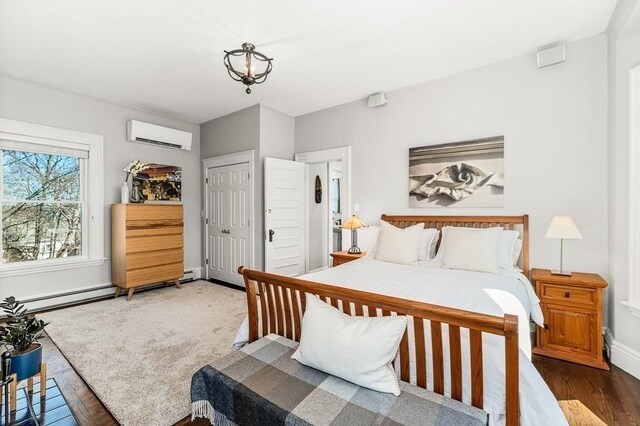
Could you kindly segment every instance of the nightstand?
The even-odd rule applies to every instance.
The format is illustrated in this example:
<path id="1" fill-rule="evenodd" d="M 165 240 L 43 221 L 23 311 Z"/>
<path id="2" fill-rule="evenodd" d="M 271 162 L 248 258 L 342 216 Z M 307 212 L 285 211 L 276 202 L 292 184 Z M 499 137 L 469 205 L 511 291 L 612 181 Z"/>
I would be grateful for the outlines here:
<path id="1" fill-rule="evenodd" d="M 536 346 L 532 352 L 538 354 L 608 370 L 609 367 L 603 358 L 602 347 L 602 289 L 607 286 L 607 282 L 597 274 L 583 273 L 574 273 L 570 276 L 552 275 L 550 271 L 545 269 L 532 269 L 531 279 L 534 283 L 537 294 L 541 301 L 541 306 L 545 321 L 545 328 L 537 327 Z"/>
<path id="2" fill-rule="evenodd" d="M 367 252 L 356 253 L 358 254 L 349 253 L 346 251 L 342 251 L 336 252 L 330 254 L 333 259 L 333 265 L 334 267 L 366 256 Z"/>

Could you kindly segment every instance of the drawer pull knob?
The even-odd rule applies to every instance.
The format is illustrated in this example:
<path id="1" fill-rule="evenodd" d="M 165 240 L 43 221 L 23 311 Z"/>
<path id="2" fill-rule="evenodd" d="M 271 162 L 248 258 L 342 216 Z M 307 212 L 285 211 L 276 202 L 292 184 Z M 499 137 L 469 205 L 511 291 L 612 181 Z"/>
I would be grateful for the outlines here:
<path id="1" fill-rule="evenodd" d="M 549 329 L 549 327 L 548 323 L 543 323 L 543 325 L 545 329 Z"/>
<path id="2" fill-rule="evenodd" d="M 566 291 L 564 295 L 565 298 L 570 298 L 571 294 L 569 291 Z"/>

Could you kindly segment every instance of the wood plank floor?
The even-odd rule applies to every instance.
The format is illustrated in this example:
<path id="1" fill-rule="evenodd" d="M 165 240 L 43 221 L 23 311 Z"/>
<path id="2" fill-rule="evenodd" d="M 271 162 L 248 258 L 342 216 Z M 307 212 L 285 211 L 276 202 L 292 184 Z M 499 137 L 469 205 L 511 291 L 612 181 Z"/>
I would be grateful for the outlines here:
<path id="1" fill-rule="evenodd" d="M 532 361 L 545 380 L 558 400 L 571 425 L 640 425 L 640 381 L 615 366 L 611 366 L 611 371 L 605 371 L 535 355 Z M 50 339 L 42 339 L 45 360 L 48 364 L 49 377 L 54 377 L 81 425 L 117 425 L 118 423 L 77 373 Z M 198 426 L 209 424 L 201 419 L 193 423 L 186 418 L 177 424 Z"/>

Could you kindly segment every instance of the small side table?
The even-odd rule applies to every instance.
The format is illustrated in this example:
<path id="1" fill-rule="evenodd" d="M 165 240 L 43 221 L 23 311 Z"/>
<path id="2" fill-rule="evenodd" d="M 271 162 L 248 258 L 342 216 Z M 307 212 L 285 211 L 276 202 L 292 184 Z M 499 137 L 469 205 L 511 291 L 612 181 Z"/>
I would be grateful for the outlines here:
<path id="1" fill-rule="evenodd" d="M 333 259 L 333 267 L 361 258 L 367 255 L 367 253 L 363 252 L 355 254 L 353 253 L 349 253 L 346 251 L 335 252 L 330 254 Z"/>
<path id="2" fill-rule="evenodd" d="M 603 358 L 602 329 L 602 289 L 607 286 L 607 282 L 599 275 L 588 273 L 574 273 L 570 276 L 553 275 L 548 269 L 533 269 L 531 276 L 535 286 L 536 292 L 541 301 L 541 306 L 545 321 L 544 328 L 538 327 L 536 338 L 536 346 L 533 353 L 607 370 L 610 368 Z"/>

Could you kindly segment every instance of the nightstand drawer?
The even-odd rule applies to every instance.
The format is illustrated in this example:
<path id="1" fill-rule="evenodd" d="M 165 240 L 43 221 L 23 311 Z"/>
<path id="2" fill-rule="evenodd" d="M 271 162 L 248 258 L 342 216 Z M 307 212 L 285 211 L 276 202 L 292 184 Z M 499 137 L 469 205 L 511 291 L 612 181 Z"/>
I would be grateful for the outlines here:
<path id="1" fill-rule="evenodd" d="M 564 285 L 557 285 L 552 283 L 540 282 L 540 292 L 539 297 L 556 303 L 586 305 L 597 306 L 597 291 L 594 289 L 575 287 Z"/>

